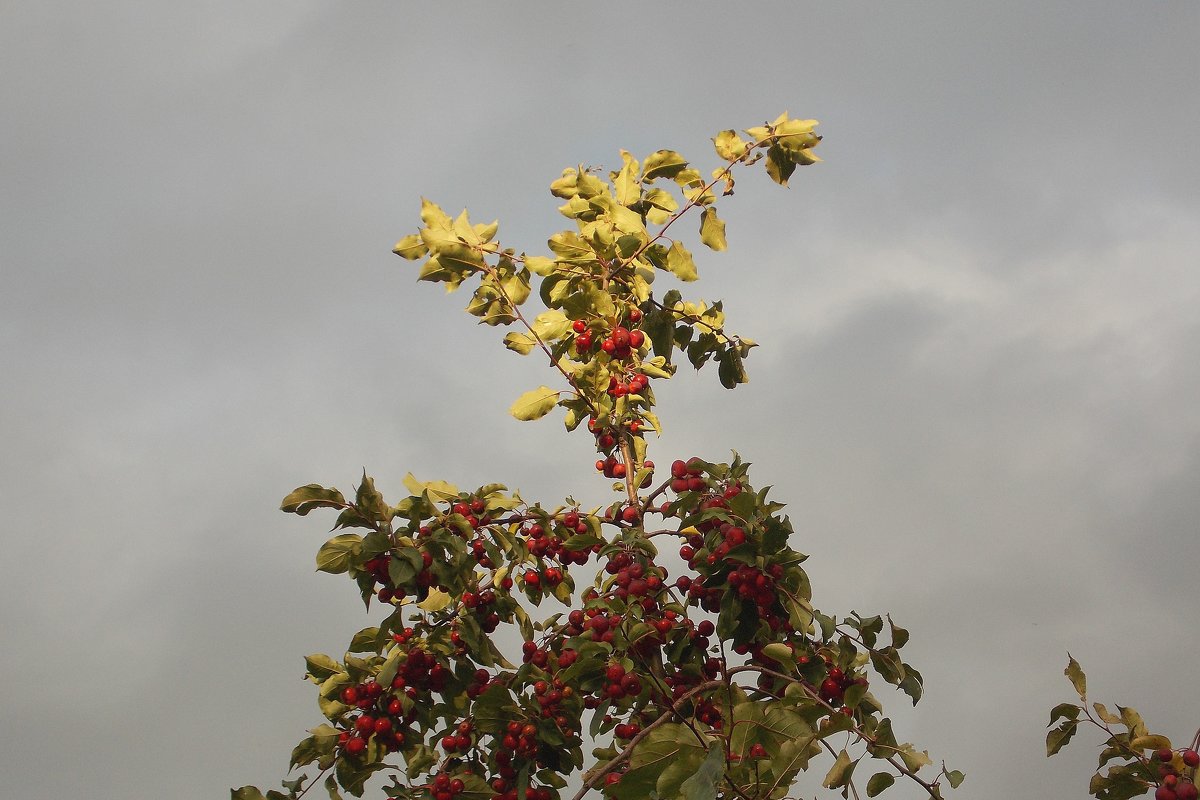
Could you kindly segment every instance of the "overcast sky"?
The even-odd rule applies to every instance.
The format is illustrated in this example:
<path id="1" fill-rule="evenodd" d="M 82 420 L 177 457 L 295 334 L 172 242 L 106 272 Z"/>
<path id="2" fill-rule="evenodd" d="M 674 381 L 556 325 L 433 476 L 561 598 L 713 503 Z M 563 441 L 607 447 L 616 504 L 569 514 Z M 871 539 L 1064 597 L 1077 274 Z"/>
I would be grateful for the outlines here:
<path id="1" fill-rule="evenodd" d="M 394 240 L 416 229 L 420 196 L 500 225 L 504 243 L 536 253 L 564 223 L 545 187 L 568 164 L 618 165 L 622 146 L 639 156 L 669 146 L 709 169 L 714 132 L 760 124 L 784 111 L 821 120 L 823 164 L 797 172 L 789 191 L 749 174 L 722 206 L 731 249 L 702 256 L 699 295 L 725 299 L 731 328 L 762 343 L 748 362 L 752 383 L 732 393 L 691 370 L 658 392 L 667 433 L 650 451 L 661 464 L 690 454 L 721 461 L 736 447 L 789 507 L 822 610 L 888 612 L 912 631 L 911 659 L 926 675 L 926 700 L 907 712 L 903 695 L 880 692 L 902 735 L 969 776 L 956 797 L 1085 797 L 1098 737 L 1048 762 L 1042 740 L 1050 706 L 1073 697 L 1062 672 L 1069 650 L 1087 669 L 1094 698 L 1138 707 L 1153 727 L 1182 745 L 1199 725 L 1195 581 L 1200 545 L 1200 161 L 1200 8 L 1194 3 L 443 3 L 234 0 L 0 2 L 0 346 L 2 707 L 0 794 L 15 799 L 216 798 L 245 783 L 276 787 L 292 745 L 320 720 L 301 656 L 340 651 L 366 619 L 350 582 L 311 571 L 331 518 L 283 516 L 278 500 L 308 481 L 349 488 L 364 466 L 394 502 L 406 471 L 471 487 L 500 480 L 532 499 L 607 498 L 585 436 L 566 436 L 557 422 L 516 423 L 505 410 L 521 391 L 551 380 L 538 362 L 508 353 L 449 298 L 389 252 Z M 819 768 L 801 796 L 824 796 Z"/>

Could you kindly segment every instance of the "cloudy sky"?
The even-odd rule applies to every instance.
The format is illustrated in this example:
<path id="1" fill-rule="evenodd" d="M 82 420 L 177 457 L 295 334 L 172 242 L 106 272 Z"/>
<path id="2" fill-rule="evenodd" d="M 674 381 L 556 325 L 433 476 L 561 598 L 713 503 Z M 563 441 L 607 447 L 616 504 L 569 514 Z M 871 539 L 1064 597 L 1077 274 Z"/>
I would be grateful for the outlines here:
<path id="1" fill-rule="evenodd" d="M 549 378 L 459 311 L 464 300 L 423 283 L 389 249 L 416 226 L 420 196 L 500 224 L 504 242 L 535 253 L 563 223 L 545 186 L 568 164 L 619 165 L 618 150 L 676 149 L 710 168 L 712 134 L 790 113 L 821 120 L 823 164 L 798 172 L 789 191 L 749 174 L 723 207 L 731 249 L 700 261 L 703 297 L 725 299 L 732 328 L 759 341 L 746 387 L 726 393 L 712 374 L 688 372 L 659 392 L 667 434 L 651 446 L 652 458 L 745 456 L 790 509 L 822 609 L 890 613 L 912 631 L 911 660 L 926 674 L 927 698 L 914 710 L 884 691 L 903 735 L 969 776 L 958 797 L 1084 797 L 1098 738 L 1047 762 L 1042 739 L 1049 707 L 1072 696 L 1062 671 L 1069 650 L 1087 668 L 1095 698 L 1138 707 L 1154 727 L 1182 744 L 1197 729 L 1195 569 L 1200 556 L 1200 162 L 1197 158 L 1200 11 L 1194 3 L 446 3 L 219 0 L 179 3 L 0 2 L 0 268 L 0 411 L 2 511 L 0 793 L 12 798 L 224 797 L 231 785 L 276 786 L 291 747 L 319 718 L 300 657 L 340 649 L 365 618 L 348 581 L 312 573 L 312 556 L 332 520 L 279 514 L 280 497 L 308 481 L 349 487 L 364 466 L 394 500 L 406 472 L 470 486 L 501 480 L 532 498 L 607 498 L 585 438 L 506 416 L 512 398 Z"/>

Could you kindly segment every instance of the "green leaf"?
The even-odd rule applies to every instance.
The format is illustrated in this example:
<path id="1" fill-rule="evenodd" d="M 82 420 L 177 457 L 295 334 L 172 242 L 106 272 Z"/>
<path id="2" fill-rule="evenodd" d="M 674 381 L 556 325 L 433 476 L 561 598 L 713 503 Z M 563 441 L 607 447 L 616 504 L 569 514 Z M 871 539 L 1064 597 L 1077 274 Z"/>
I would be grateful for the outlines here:
<path id="1" fill-rule="evenodd" d="M 538 315 L 532 323 L 533 332 L 544 341 L 550 341 L 563 338 L 571 329 L 572 322 L 563 312 L 556 309 L 550 309 Z"/>
<path id="2" fill-rule="evenodd" d="M 768 149 L 765 167 L 769 177 L 778 184 L 784 186 L 788 186 L 788 181 L 795 169 L 796 163 L 790 158 L 785 150 L 777 145 L 773 145 Z"/>
<path id="3" fill-rule="evenodd" d="M 957 788 L 962 784 L 965 779 L 965 774 L 958 770 L 952 770 L 946 773 L 946 777 L 948 782 L 952 788 Z"/>
<path id="4" fill-rule="evenodd" d="M 1086 677 L 1080 666 L 1076 660 L 1068 654 L 1069 658 L 1069 663 L 1063 672 L 1070 680 L 1081 700 L 1086 702 Z"/>
<path id="5" fill-rule="evenodd" d="M 875 797 L 895 783 L 895 778 L 890 772 L 878 772 L 871 777 L 866 786 L 866 793 L 868 797 Z"/>
<path id="6" fill-rule="evenodd" d="M 307 673 L 315 678 L 319 681 L 324 681 L 333 675 L 345 672 L 343 666 L 329 656 L 324 654 L 313 654 L 305 657 Z"/>
<path id="7" fill-rule="evenodd" d="M 1067 720 L 1058 727 L 1048 732 L 1046 739 L 1046 745 L 1047 757 L 1052 756 L 1061 750 L 1070 740 L 1076 732 L 1078 725 L 1078 721 L 1074 720 Z"/>
<path id="8" fill-rule="evenodd" d="M 623 774 L 620 782 L 612 787 L 612 795 L 619 800 L 645 800 L 653 790 L 664 796 L 671 796 L 675 793 L 657 789 L 660 778 L 666 777 L 668 781 L 677 776 L 680 780 L 699 767 L 705 756 L 706 748 L 697 742 L 691 731 L 683 725 L 668 723 L 652 731 L 634 750 L 629 761 L 629 769 Z M 678 768 L 671 770 L 669 777 L 666 770 L 681 760 L 693 765 L 691 770 L 680 775 Z"/>
<path id="9" fill-rule="evenodd" d="M 762 649 L 762 654 L 789 669 L 795 664 L 795 658 L 791 649 L 781 642 L 774 642 L 766 645 Z"/>
<path id="10" fill-rule="evenodd" d="M 718 360 L 718 373 L 720 382 L 724 388 L 733 389 L 740 384 L 747 383 L 749 379 L 743 364 L 743 360 L 737 351 L 731 347 L 721 353 Z"/>
<path id="11" fill-rule="evenodd" d="M 1054 725 L 1059 719 L 1064 718 L 1072 720 L 1077 719 L 1081 709 L 1073 703 L 1063 703 L 1054 707 L 1051 712 L 1051 719 L 1048 725 Z"/>
<path id="12" fill-rule="evenodd" d="M 725 224 L 718 216 L 714 207 L 709 206 L 702 212 L 700 224 L 700 235 L 702 243 L 715 251 L 722 251 L 728 248 L 725 233 Z"/>
<path id="13" fill-rule="evenodd" d="M 314 508 L 325 507 L 344 508 L 347 504 L 342 494 L 336 489 L 323 487 L 317 484 L 310 484 L 298 488 L 285 497 L 281 504 L 281 510 L 287 513 L 294 513 L 304 517 Z"/>
<path id="14" fill-rule="evenodd" d="M 909 770 L 915 772 L 925 766 L 932 764 L 930 757 L 926 751 L 917 751 L 911 744 L 905 744 L 899 749 L 898 754 Z"/>
<path id="15" fill-rule="evenodd" d="M 529 421 L 539 419 L 549 413 L 556 405 L 561 392 L 544 386 L 524 393 L 514 402 L 510 409 L 510 413 L 518 420 Z"/>
<path id="16" fill-rule="evenodd" d="M 892 647 L 896 649 L 902 648 L 909 641 L 909 632 L 905 629 L 895 625 L 889 615 L 887 619 L 892 639 Z"/>
<path id="17" fill-rule="evenodd" d="M 704 761 L 696 772 L 681 784 L 680 788 L 682 796 L 686 800 L 715 800 L 717 793 L 717 785 L 724 773 L 725 759 L 723 749 L 718 742 L 710 747 Z"/>
<path id="18" fill-rule="evenodd" d="M 333 574 L 338 574 L 346 572 L 354 555 L 361 545 L 362 537 L 354 533 L 345 533 L 337 536 L 326 542 L 319 550 L 316 556 L 317 570 Z"/>
<path id="19" fill-rule="evenodd" d="M 555 263 L 552 259 L 542 256 L 524 256 L 524 265 L 532 272 L 540 276 L 545 277 L 553 273 L 555 269 Z"/>
<path id="20" fill-rule="evenodd" d="M 698 273 L 691 254 L 677 239 L 672 244 L 667 254 L 667 269 L 681 280 L 687 282 L 698 280 Z"/>
<path id="21" fill-rule="evenodd" d="M 833 789 L 843 787 L 849 782 L 854 766 L 857 762 L 852 761 L 847 751 L 843 749 L 838 755 L 834 763 L 827 774 L 822 784 L 826 788 Z"/>
<path id="22" fill-rule="evenodd" d="M 264 796 L 259 789 L 253 786 L 244 786 L 238 789 L 231 789 L 231 800 L 265 800 Z"/>

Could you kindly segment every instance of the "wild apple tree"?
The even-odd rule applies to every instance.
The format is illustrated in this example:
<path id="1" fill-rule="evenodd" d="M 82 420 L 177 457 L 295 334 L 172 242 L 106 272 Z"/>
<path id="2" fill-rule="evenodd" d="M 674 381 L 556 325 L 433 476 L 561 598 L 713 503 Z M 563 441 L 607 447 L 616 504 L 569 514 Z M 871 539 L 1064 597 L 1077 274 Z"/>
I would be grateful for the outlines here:
<path id="1" fill-rule="evenodd" d="M 655 394 L 685 360 L 697 369 L 715 362 L 720 383 L 730 389 L 747 380 L 744 363 L 755 343 L 728 330 L 723 305 L 686 298 L 678 286 L 699 277 L 685 220 L 710 251 L 726 250 L 725 225 L 718 213 L 744 170 L 761 163 L 770 179 L 785 187 L 797 167 L 815 164 L 816 122 L 784 115 L 765 125 L 715 135 L 718 166 L 706 175 L 675 151 L 659 150 L 639 161 L 623 150 L 617 170 L 568 168 L 550 187 L 571 227 L 549 238 L 548 251 L 531 254 L 500 243 L 497 223 L 478 224 L 423 200 L 420 229 L 394 247 L 401 259 L 419 263 L 418 279 L 471 292 L 466 311 L 486 325 L 506 328 L 503 345 L 546 366 L 546 382 L 517 397 L 510 410 L 518 420 L 536 420 L 559 408 L 567 431 L 578 431 L 598 455 L 594 469 L 612 483 L 613 502 L 589 509 L 572 500 L 532 503 L 498 482 L 465 491 L 447 482 L 406 479 L 407 496 L 387 500 L 365 474 L 352 495 L 311 483 L 286 496 L 281 510 L 303 516 L 317 509 L 333 509 L 335 534 L 316 553 L 318 570 L 349 576 L 367 607 L 383 607 L 383 620 L 352 635 L 344 656 L 308 655 L 307 668 L 324 719 L 292 751 L 291 766 L 308 770 L 265 795 L 253 786 L 232 791 L 233 800 L 297 798 L 322 781 L 332 799 L 347 793 L 427 800 L 578 800 L 590 796 L 627 800 L 765 800 L 823 786 L 847 797 L 874 797 L 902 779 L 934 799 L 964 778 L 897 736 L 873 688 L 888 683 L 916 703 L 922 694 L 922 675 L 900 655 L 910 635 L 885 615 L 836 616 L 818 611 L 785 508 L 752 482 L 748 464 L 736 456 L 727 464 L 685 456 L 657 466 L 648 458 L 647 435 L 661 432 Z M 670 575 L 661 551 L 677 551 L 682 568 Z M 521 650 L 505 653 L 500 643 L 520 637 Z M 673 288 L 655 289 L 666 272 Z"/>

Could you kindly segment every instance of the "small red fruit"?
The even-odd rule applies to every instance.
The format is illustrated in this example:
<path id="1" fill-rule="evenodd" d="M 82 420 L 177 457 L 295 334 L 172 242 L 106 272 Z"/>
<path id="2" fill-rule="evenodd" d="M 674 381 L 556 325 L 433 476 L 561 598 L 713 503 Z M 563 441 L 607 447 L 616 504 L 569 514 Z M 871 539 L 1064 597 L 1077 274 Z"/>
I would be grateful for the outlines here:
<path id="1" fill-rule="evenodd" d="M 756 743 L 750 748 L 749 754 L 751 758 L 759 759 L 766 758 L 768 754 L 764 746 L 760 743 Z"/>
<path id="2" fill-rule="evenodd" d="M 1195 768 L 1200 766 L 1200 754 L 1193 750 L 1189 749 L 1183 752 L 1182 757 L 1183 761 L 1188 768 Z"/>

